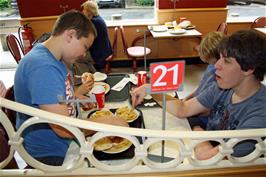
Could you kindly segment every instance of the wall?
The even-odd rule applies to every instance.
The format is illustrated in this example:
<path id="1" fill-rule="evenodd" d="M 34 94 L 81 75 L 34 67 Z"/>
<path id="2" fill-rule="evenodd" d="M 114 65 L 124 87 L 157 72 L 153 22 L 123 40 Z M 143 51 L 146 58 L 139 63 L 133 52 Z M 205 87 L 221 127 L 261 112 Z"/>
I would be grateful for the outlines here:
<path id="1" fill-rule="evenodd" d="M 151 37 L 147 37 L 147 46 L 152 49 L 152 53 L 147 57 L 152 59 L 171 58 L 197 57 L 198 55 L 193 49 L 200 41 L 196 38 L 186 38 L 177 40 L 175 39 L 154 39 Z M 182 12 L 182 16 L 186 13 L 186 17 L 192 20 L 193 24 L 197 25 L 196 29 L 203 33 L 204 35 L 211 31 L 215 31 L 219 24 L 221 22 L 226 20 L 227 9 L 221 9 L 217 10 L 204 12 L 196 12 L 190 13 L 186 12 Z M 38 38 L 42 33 L 51 31 L 57 16 L 49 16 L 46 17 L 23 18 L 20 20 L 21 24 L 29 23 L 33 30 L 35 38 Z M 138 30 L 142 31 L 147 29 L 147 25 L 132 25 L 130 26 L 124 26 L 128 44 L 130 46 L 132 42 L 137 36 L 144 34 L 136 31 Z M 228 23 L 228 34 L 241 29 L 249 29 L 251 24 L 250 22 L 241 22 L 239 23 Z M 119 33 L 118 37 L 117 56 L 114 60 L 127 60 L 127 58 L 123 51 L 123 47 L 121 37 Z M 160 18 L 163 22 L 163 20 L 171 20 L 167 18 L 173 11 L 166 10 L 160 13 Z M 113 32 L 114 26 L 108 27 L 110 40 L 113 41 Z M 203 20 L 203 19 L 199 17 L 203 14 L 207 15 L 207 20 Z M 138 42 L 139 45 L 143 45 L 143 40 Z M 178 15 L 174 14 L 174 20 Z"/>

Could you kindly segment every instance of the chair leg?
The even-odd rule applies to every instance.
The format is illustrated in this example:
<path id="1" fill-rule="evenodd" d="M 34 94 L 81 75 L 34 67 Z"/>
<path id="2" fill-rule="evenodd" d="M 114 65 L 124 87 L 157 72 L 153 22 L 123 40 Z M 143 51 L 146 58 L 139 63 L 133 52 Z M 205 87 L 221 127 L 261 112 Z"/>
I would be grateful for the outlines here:
<path id="1" fill-rule="evenodd" d="M 110 62 L 108 60 L 105 65 L 105 72 L 107 75 L 110 71 Z"/>
<path id="2" fill-rule="evenodd" d="M 136 58 L 133 58 L 133 72 L 136 72 L 137 66 L 137 62 Z"/>

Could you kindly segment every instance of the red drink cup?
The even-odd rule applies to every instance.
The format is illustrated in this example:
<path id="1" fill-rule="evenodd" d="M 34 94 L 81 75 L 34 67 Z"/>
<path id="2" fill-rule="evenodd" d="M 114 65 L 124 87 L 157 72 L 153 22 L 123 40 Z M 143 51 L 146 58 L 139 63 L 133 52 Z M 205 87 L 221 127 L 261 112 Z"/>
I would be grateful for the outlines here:
<path id="1" fill-rule="evenodd" d="M 139 71 L 138 74 L 138 81 L 137 85 L 138 87 L 146 83 L 147 83 L 147 72 L 145 71 Z"/>
<path id="2" fill-rule="evenodd" d="M 105 90 L 103 86 L 99 85 L 95 85 L 92 90 L 91 93 L 93 93 L 95 96 L 97 103 L 98 108 L 100 109 L 104 108 L 105 104 Z"/>

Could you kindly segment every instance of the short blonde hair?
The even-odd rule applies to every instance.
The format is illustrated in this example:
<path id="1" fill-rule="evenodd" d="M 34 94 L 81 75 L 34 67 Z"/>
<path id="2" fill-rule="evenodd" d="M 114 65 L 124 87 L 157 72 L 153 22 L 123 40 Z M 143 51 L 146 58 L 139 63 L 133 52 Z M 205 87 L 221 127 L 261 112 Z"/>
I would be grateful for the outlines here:
<path id="1" fill-rule="evenodd" d="M 210 32 L 204 37 L 200 44 L 199 50 L 199 54 L 202 61 L 209 63 L 210 61 L 210 60 L 214 59 L 218 60 L 220 56 L 218 49 L 218 46 L 221 41 L 225 36 L 224 33 L 220 32 Z"/>
<path id="2" fill-rule="evenodd" d="M 83 8 L 83 9 L 94 16 L 99 16 L 98 6 L 95 0 L 89 0 L 85 2 L 80 6 Z"/>

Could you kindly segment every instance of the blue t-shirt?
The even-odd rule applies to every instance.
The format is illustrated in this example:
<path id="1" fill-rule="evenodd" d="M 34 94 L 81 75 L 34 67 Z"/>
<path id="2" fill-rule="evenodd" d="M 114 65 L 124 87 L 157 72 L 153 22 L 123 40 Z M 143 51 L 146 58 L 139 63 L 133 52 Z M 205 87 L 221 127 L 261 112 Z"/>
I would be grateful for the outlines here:
<path id="1" fill-rule="evenodd" d="M 23 58 L 19 64 L 15 74 L 14 87 L 15 100 L 20 103 L 28 105 L 36 108 L 40 107 L 37 105 L 48 104 L 55 104 L 59 103 L 58 99 L 58 95 L 67 96 L 66 94 L 67 88 L 66 90 L 67 77 L 68 71 L 64 64 L 53 56 L 48 49 L 41 44 L 38 44 Z M 28 153 L 34 157 L 44 157 L 51 156 L 64 157 L 69 145 L 70 141 L 71 140 L 62 138 L 55 134 L 47 123 L 40 124 L 35 124 L 26 129 L 23 133 L 24 141 L 24 146 Z M 29 116 L 18 112 L 17 117 L 16 127 L 19 128 L 25 120 L 26 121 L 29 117 Z"/>
<path id="2" fill-rule="evenodd" d="M 215 75 L 215 73 L 216 69 L 214 65 L 210 64 L 209 64 L 203 74 L 203 76 L 200 82 L 198 87 L 195 92 L 195 96 L 199 95 L 199 94 L 205 90 L 213 84 L 213 82 L 216 82 Z"/>
<path id="3" fill-rule="evenodd" d="M 101 16 L 94 16 L 91 20 L 95 27 L 97 31 L 97 37 L 95 38 L 93 43 L 89 50 L 92 57 L 96 64 L 99 68 L 103 68 L 105 64 L 105 59 L 113 53 L 112 48 L 108 35 L 108 31 L 107 26 L 105 22 Z"/>
<path id="4" fill-rule="evenodd" d="M 215 73 L 216 69 L 214 65 L 210 64 L 209 64 L 203 74 L 203 76 L 199 84 L 199 85 L 194 94 L 195 97 L 206 90 L 209 87 L 214 83 L 212 82 L 216 82 L 215 75 Z M 193 120 L 194 118 L 198 118 L 200 121 L 200 126 L 205 128 L 208 122 L 208 115 L 202 116 L 196 115 L 198 116 L 192 116 Z M 191 119 L 188 120 L 191 121 Z"/>
<path id="5" fill-rule="evenodd" d="M 266 128 L 266 89 L 265 85 L 261 84 L 259 90 L 255 94 L 243 101 L 238 103 L 233 104 L 231 101 L 233 93 L 233 90 L 223 90 L 218 87 L 217 83 L 213 83 L 213 85 L 199 95 L 197 97 L 198 101 L 205 107 L 211 109 L 211 111 L 206 130 L 236 130 L 245 129 Z M 255 142 L 251 141 L 245 141 L 247 142 L 241 143 L 234 148 L 234 156 L 243 156 L 248 154 L 254 150 L 254 146 Z"/>

